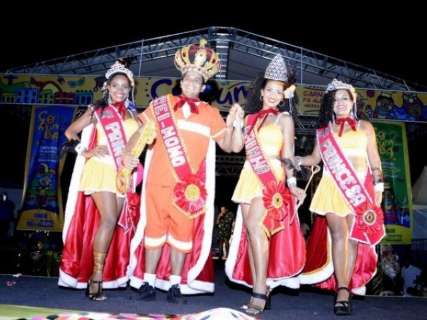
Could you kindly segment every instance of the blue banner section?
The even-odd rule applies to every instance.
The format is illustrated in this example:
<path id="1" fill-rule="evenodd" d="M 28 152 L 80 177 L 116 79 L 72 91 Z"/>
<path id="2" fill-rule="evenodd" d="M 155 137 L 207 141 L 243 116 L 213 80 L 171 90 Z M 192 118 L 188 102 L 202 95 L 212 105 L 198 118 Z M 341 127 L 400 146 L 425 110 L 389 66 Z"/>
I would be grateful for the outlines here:
<path id="1" fill-rule="evenodd" d="M 61 193 L 59 180 L 60 172 L 60 153 L 62 145 L 67 141 L 64 132 L 71 122 L 73 117 L 74 109 L 66 106 L 34 106 L 33 108 L 27 153 L 26 170 L 26 175 L 24 187 L 24 194 L 21 214 L 17 228 L 19 230 L 41 230 L 62 232 L 63 216 L 61 201 Z"/>

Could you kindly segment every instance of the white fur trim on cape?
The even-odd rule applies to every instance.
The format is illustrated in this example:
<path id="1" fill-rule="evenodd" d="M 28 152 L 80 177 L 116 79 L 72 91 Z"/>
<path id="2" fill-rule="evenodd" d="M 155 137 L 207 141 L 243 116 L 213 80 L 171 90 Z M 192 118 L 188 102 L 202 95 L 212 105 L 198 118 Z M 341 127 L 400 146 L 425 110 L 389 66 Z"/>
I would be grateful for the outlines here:
<path id="1" fill-rule="evenodd" d="M 180 285 L 182 294 L 196 294 L 214 292 L 214 283 L 200 281 L 196 279 L 202 270 L 209 256 L 211 248 L 212 235 L 214 218 L 215 175 L 215 141 L 210 138 L 206 160 L 206 187 L 207 191 L 206 208 L 206 212 L 204 216 L 204 235 L 200 255 L 194 266 L 188 271 L 187 280 L 187 285 Z M 146 203 L 144 194 L 146 189 L 147 177 L 149 171 L 152 154 L 152 150 L 148 150 L 146 154 L 144 169 L 144 176 L 142 192 L 140 214 L 140 218 L 135 235 L 131 242 L 131 250 L 130 263 L 128 269 L 128 273 L 130 276 L 130 285 L 138 289 L 142 284 L 144 280 L 132 275 L 138 263 L 136 255 L 136 251 L 139 245 L 143 245 L 144 233 L 146 222 Z M 163 290 L 168 290 L 170 286 L 168 281 L 156 279 L 156 287 Z"/>
<path id="2" fill-rule="evenodd" d="M 238 210 L 236 217 L 235 225 L 231 240 L 228 257 L 225 263 L 225 272 L 230 281 L 252 288 L 252 285 L 244 281 L 233 278 L 233 274 L 234 270 L 238 257 L 237 257 L 240 244 L 243 227 L 243 217 L 240 204 Z M 298 289 L 300 286 L 300 282 L 298 276 L 295 276 L 302 270 L 299 270 L 294 276 L 279 278 L 267 278 L 266 282 L 268 287 L 272 289 L 278 286 L 285 286 L 292 289 Z"/>

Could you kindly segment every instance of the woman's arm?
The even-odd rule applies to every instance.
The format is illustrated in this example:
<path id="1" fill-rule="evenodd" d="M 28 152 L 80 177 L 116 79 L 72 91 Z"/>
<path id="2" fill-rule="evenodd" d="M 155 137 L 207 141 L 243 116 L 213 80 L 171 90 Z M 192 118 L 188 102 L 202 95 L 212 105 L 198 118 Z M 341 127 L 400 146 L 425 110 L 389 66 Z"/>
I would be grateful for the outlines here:
<path id="1" fill-rule="evenodd" d="M 374 128 L 370 122 L 366 121 L 361 121 L 361 129 L 367 132 L 368 141 L 367 148 L 367 152 L 369 164 L 371 168 L 374 180 L 375 188 L 374 186 L 375 192 L 375 201 L 378 206 L 381 205 L 382 199 L 382 194 L 384 190 L 383 173 L 382 174 L 381 160 L 379 154 L 378 149 L 375 132 Z"/>
<path id="2" fill-rule="evenodd" d="M 302 157 L 297 156 L 293 159 L 295 159 L 295 164 L 297 168 L 301 166 L 311 166 L 319 164 L 321 160 L 320 151 L 318 144 L 316 140 L 315 146 L 311 155 L 309 155 Z"/>
<path id="3" fill-rule="evenodd" d="M 286 165 L 288 159 L 292 159 L 294 156 L 294 147 L 295 133 L 294 125 L 292 117 L 288 114 L 282 114 L 280 121 L 284 138 L 284 147 L 282 150 L 281 158 L 284 159 L 285 164 L 285 168 L 287 180 L 287 184 L 290 191 L 299 201 L 303 201 L 305 197 L 305 191 L 297 187 L 296 179 L 294 176 L 294 170 L 292 166 Z"/>
<path id="4" fill-rule="evenodd" d="M 243 148 L 243 136 L 242 132 L 243 122 L 243 110 L 239 104 L 235 103 L 230 109 L 228 115 L 226 119 L 226 126 L 224 135 L 222 139 L 218 141 L 218 144 L 226 153 L 233 152 L 239 153 Z"/>
<path id="5" fill-rule="evenodd" d="M 79 142 L 80 138 L 78 136 L 78 135 L 82 130 L 92 122 L 94 121 L 93 118 L 93 114 L 94 110 L 92 106 L 89 106 L 85 113 L 76 120 L 70 124 L 70 126 L 66 129 L 64 133 L 68 140 L 78 140 Z"/>

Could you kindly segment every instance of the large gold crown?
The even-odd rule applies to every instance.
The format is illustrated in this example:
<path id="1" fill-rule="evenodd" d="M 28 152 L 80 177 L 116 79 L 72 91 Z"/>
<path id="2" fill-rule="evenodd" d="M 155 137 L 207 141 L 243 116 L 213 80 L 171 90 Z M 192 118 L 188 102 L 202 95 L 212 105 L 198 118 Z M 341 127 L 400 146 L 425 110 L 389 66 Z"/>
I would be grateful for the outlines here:
<path id="1" fill-rule="evenodd" d="M 184 47 L 176 52 L 175 57 L 175 65 L 180 72 L 184 75 L 187 71 L 192 70 L 198 72 L 202 75 L 205 81 L 214 76 L 220 69 L 220 61 L 217 53 L 212 49 L 206 46 L 207 41 L 205 39 L 201 39 L 199 44 L 192 44 L 188 46 Z"/>

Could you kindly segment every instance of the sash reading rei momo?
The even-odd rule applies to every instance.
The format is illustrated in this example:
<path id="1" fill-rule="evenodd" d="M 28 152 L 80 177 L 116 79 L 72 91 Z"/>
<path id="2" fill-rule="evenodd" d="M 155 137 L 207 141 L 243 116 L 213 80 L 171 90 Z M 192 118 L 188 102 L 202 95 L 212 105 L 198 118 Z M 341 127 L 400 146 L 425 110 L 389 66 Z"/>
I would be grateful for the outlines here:
<path id="1" fill-rule="evenodd" d="M 355 213 L 355 217 L 351 232 L 351 238 L 358 241 L 371 245 L 376 245 L 385 236 L 383 214 L 381 208 L 375 205 L 374 201 L 366 189 L 357 176 L 353 168 L 341 149 L 333 135 L 331 127 L 329 127 L 317 130 L 317 138 L 320 149 L 320 152 L 323 162 L 327 168 L 345 199 Z"/>
<path id="2" fill-rule="evenodd" d="M 192 173 L 181 137 L 179 136 L 172 109 L 167 96 L 163 96 L 153 101 L 153 105 L 154 115 L 158 123 L 161 137 L 165 146 L 170 163 L 175 172 L 179 180 L 174 187 L 174 205 L 181 210 L 184 214 L 190 218 L 194 218 L 203 213 L 204 213 L 207 194 L 205 186 L 205 161 L 203 161 L 201 166 L 196 174 Z"/>
<path id="3" fill-rule="evenodd" d="M 246 157 L 256 175 L 263 186 L 263 201 L 266 212 L 263 218 L 263 227 L 268 236 L 271 236 L 283 229 L 292 222 L 295 213 L 294 209 L 292 196 L 289 191 L 285 186 L 283 182 L 277 181 L 257 139 L 257 135 L 255 125 L 256 115 L 248 115 L 245 137 L 245 143 Z M 260 123 L 264 122 L 261 119 Z"/>

